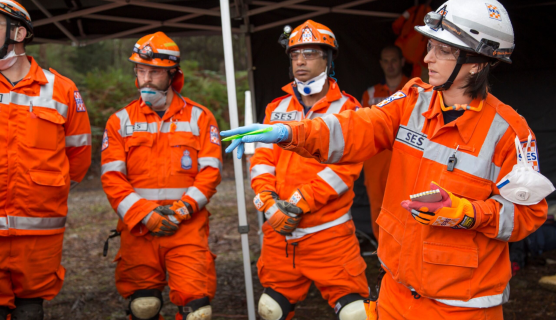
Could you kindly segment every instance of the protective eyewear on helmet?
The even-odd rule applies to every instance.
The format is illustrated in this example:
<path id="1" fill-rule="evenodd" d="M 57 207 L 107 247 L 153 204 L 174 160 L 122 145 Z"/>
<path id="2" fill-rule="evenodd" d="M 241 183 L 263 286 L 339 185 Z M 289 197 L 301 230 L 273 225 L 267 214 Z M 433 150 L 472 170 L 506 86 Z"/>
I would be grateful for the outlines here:
<path id="1" fill-rule="evenodd" d="M 152 48 L 148 45 L 147 45 L 142 48 L 133 47 L 133 53 L 134 53 L 138 54 L 140 58 L 146 60 L 159 59 L 163 59 L 170 60 L 174 62 L 179 63 L 181 58 L 173 55 L 158 53 L 153 52 Z"/>
<path id="2" fill-rule="evenodd" d="M 289 57 L 294 61 L 298 60 L 298 58 L 302 55 L 305 60 L 314 60 L 320 57 L 324 57 L 324 52 L 322 50 L 312 49 L 299 49 L 297 50 L 293 50 L 289 52 Z"/>
<path id="3" fill-rule="evenodd" d="M 434 54 L 437 60 L 451 60 L 456 61 L 459 56 L 461 50 L 448 45 L 440 43 L 438 44 L 433 44 L 431 40 L 429 40 L 427 44 L 427 53 L 428 53 L 432 50 L 434 50 Z"/>
<path id="4" fill-rule="evenodd" d="M 148 77 L 152 79 L 158 79 L 162 78 L 166 74 L 167 74 L 168 70 L 164 69 L 155 69 L 149 70 L 139 67 L 135 67 L 134 70 L 137 77 L 144 79 Z"/>

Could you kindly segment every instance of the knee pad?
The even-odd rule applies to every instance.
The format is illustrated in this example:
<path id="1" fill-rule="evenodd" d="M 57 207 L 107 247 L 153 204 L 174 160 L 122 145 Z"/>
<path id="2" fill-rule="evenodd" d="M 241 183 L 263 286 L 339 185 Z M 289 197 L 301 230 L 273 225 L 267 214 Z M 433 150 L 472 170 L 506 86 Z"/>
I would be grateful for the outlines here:
<path id="1" fill-rule="evenodd" d="M 194 300 L 188 303 L 187 305 L 178 307 L 179 311 L 183 318 L 183 320 L 210 320 L 212 316 L 212 309 L 210 305 L 210 301 L 208 297 L 203 298 Z"/>
<path id="2" fill-rule="evenodd" d="M 43 320 L 44 316 L 43 307 L 43 299 L 39 298 L 24 299 L 15 297 L 15 308 L 12 313 L 11 320 Z"/>
<path id="3" fill-rule="evenodd" d="M 265 288 L 261 297 L 259 301 L 258 308 L 258 312 L 262 319 L 267 320 L 285 320 L 290 312 L 294 310 L 296 304 L 291 304 L 287 298 L 278 292 L 270 288 Z"/>
<path id="4" fill-rule="evenodd" d="M 9 307 L 5 306 L 0 306 L 0 320 L 6 320 L 8 315 L 10 312 L 10 311 Z"/>
<path id="5" fill-rule="evenodd" d="M 337 316 L 339 320 L 367 320 L 367 314 L 365 305 L 364 298 L 357 294 L 348 294 L 338 300 L 335 306 L 335 311 Z"/>
<path id="6" fill-rule="evenodd" d="M 161 291 L 154 289 L 149 289 L 147 290 L 139 290 L 135 292 L 130 296 L 130 300 L 128 314 L 130 314 L 133 320 L 159 320 L 159 313 L 162 308 L 163 304 L 163 300 Z"/>

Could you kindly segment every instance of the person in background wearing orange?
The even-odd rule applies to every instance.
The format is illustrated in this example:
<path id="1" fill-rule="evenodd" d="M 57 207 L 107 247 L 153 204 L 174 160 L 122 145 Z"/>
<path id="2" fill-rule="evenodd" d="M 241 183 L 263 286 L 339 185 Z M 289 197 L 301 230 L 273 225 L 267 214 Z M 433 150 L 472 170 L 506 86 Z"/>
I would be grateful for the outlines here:
<path id="1" fill-rule="evenodd" d="M 355 229 L 349 210 L 353 200 L 353 184 L 361 170 L 362 164 L 353 164 L 342 166 L 322 164 L 312 159 L 306 159 L 294 153 L 276 148 L 271 144 L 256 144 L 256 151 L 251 160 L 251 185 L 256 194 L 254 201 L 256 208 L 264 213 L 268 220 L 262 227 L 264 235 L 261 253 L 257 266 L 260 281 L 265 289 L 259 301 L 258 310 L 263 320 L 276 320 L 293 319 L 295 304 L 304 300 L 313 281 L 341 320 L 354 320 L 365 319 L 364 299 L 369 295 L 365 272 L 366 265 L 360 254 L 359 245 L 354 233 Z M 330 77 L 333 72 L 333 60 L 338 53 L 337 39 L 329 28 L 321 24 L 308 20 L 292 31 L 287 25 L 280 41 L 290 59 L 290 74 L 295 80 L 282 88 L 287 93 L 268 104 L 264 124 L 287 123 L 307 119 L 321 118 L 346 110 L 355 110 L 360 107 L 356 99 L 341 91 L 336 80 Z"/>
<path id="2" fill-rule="evenodd" d="M 394 45 L 390 45 L 382 49 L 380 61 L 379 61 L 385 77 L 384 81 L 369 88 L 364 94 L 361 102 L 362 106 L 370 108 L 379 103 L 401 89 L 409 80 L 402 72 L 405 61 L 400 48 Z M 363 169 L 366 189 L 370 203 L 372 228 L 374 236 L 378 241 L 379 235 L 379 228 L 376 222 L 382 206 L 382 202 L 384 195 L 392 153 L 391 149 L 386 149 L 364 162 Z"/>
<path id="3" fill-rule="evenodd" d="M 72 81 L 53 70 L 42 69 L 33 58 L 25 54 L 25 45 L 33 40 L 33 29 L 31 19 L 26 9 L 15 1 L 0 0 L 0 63 L 0 209 L 0 304 L 0 320 L 5 320 L 11 312 L 11 319 L 26 320 L 43 320 L 43 300 L 51 300 L 60 292 L 66 271 L 61 264 L 63 238 L 68 210 L 67 202 L 70 189 L 83 179 L 91 163 L 91 130 L 88 115 L 80 93 Z"/>
<path id="4" fill-rule="evenodd" d="M 381 212 L 377 221 L 380 226 L 378 256 L 384 271 L 377 304 L 379 319 L 447 319 L 460 320 L 483 319 L 503 319 L 502 305 L 510 299 L 511 263 L 509 257 L 509 243 L 525 238 L 543 224 L 547 216 L 547 203 L 544 198 L 554 190 L 552 183 L 539 172 L 536 138 L 524 119 L 512 108 L 489 93 L 488 76 L 491 68 L 499 63 L 511 63 L 510 57 L 514 49 L 514 35 L 508 12 L 498 1 L 449 0 L 435 12 L 429 12 L 425 18 L 425 25 L 415 29 L 429 38 L 424 62 L 428 65 L 430 85 L 414 77 L 399 91 L 373 108 L 363 108 L 355 112 L 348 111 L 316 119 L 272 125 L 272 131 L 246 136 L 233 142 L 227 152 L 247 142 L 279 143 L 282 148 L 317 160 L 322 163 L 349 164 L 365 160 L 385 149 L 393 149 L 389 178 Z M 268 128 L 264 125 L 253 125 L 220 133 L 225 136 Z"/>
<path id="5" fill-rule="evenodd" d="M 205 207 L 221 180 L 222 159 L 221 144 L 216 120 L 208 109 L 180 95 L 185 80 L 179 66 L 180 51 L 176 43 L 161 31 L 141 37 L 135 45 L 129 61 L 133 63 L 140 97 L 110 117 L 107 123 L 102 146 L 102 184 L 109 201 L 119 217 L 117 230 L 121 233 L 121 246 L 116 258 L 116 286 L 119 293 L 129 301 L 128 313 L 131 320 L 146 319 L 162 319 L 160 312 L 163 305 L 162 291 L 168 283 L 170 289 L 170 301 L 179 308 L 175 320 L 187 319 L 210 320 L 212 312 L 210 301 L 214 296 L 216 288 L 214 257 L 208 247 L 209 223 L 209 213 Z"/>

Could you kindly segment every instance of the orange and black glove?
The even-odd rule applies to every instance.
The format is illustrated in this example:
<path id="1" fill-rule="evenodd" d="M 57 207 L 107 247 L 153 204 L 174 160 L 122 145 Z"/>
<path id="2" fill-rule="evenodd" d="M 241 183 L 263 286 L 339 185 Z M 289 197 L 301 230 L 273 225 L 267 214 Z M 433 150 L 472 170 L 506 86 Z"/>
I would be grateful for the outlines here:
<path id="1" fill-rule="evenodd" d="M 365 319 L 368 320 L 378 320 L 378 314 L 377 305 L 377 301 L 372 299 L 369 299 L 364 301 L 365 309 L 367 318 Z"/>
<path id="2" fill-rule="evenodd" d="M 175 224 L 179 224 L 182 222 L 190 219 L 193 212 L 192 206 L 188 203 L 184 201 L 180 200 L 174 202 L 171 206 L 165 206 L 168 207 L 173 213 L 173 215 L 169 216 L 168 215 L 169 220 L 175 223 Z"/>
<path id="3" fill-rule="evenodd" d="M 290 197 L 287 201 L 291 203 L 302 209 L 303 214 L 306 214 L 310 212 L 310 208 L 308 203 L 303 195 L 299 189 L 297 189 Z"/>
<path id="4" fill-rule="evenodd" d="M 174 215 L 174 212 L 168 208 L 164 206 L 160 206 L 156 208 L 142 220 L 153 236 L 170 236 L 176 233 L 178 229 L 178 225 L 169 220 L 168 216 Z"/>
<path id="5" fill-rule="evenodd" d="M 253 200 L 253 202 L 257 210 L 262 212 L 266 214 L 275 204 L 275 200 L 279 200 L 278 194 L 276 192 L 268 190 L 264 190 L 256 195 Z"/>
<path id="6" fill-rule="evenodd" d="M 442 199 L 439 201 L 430 203 L 407 200 L 402 201 L 401 206 L 409 211 L 417 222 L 426 225 L 457 228 L 470 229 L 475 225 L 475 209 L 472 203 L 467 199 L 458 197 L 441 187 L 436 182 L 431 182 L 431 190 L 439 189 Z"/>
<path id="7" fill-rule="evenodd" d="M 278 210 L 270 217 L 267 221 L 272 228 L 277 232 L 282 235 L 289 235 L 296 229 L 298 225 L 301 220 L 303 212 L 302 209 L 286 201 L 282 200 L 276 200 L 275 204 Z"/>

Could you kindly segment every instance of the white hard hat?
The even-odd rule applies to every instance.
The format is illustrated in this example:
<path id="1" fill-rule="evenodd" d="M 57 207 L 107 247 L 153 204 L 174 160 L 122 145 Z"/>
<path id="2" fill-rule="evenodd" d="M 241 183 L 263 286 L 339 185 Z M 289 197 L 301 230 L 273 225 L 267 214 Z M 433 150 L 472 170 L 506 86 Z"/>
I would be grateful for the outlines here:
<path id="1" fill-rule="evenodd" d="M 428 37 L 455 47 L 506 62 L 511 63 L 510 56 L 514 48 L 514 34 L 511 22 L 507 12 L 503 5 L 495 0 L 486 0 L 487 2 L 480 0 L 448 0 L 437 11 L 428 13 L 425 17 L 425 26 L 416 26 L 415 30 Z"/>

